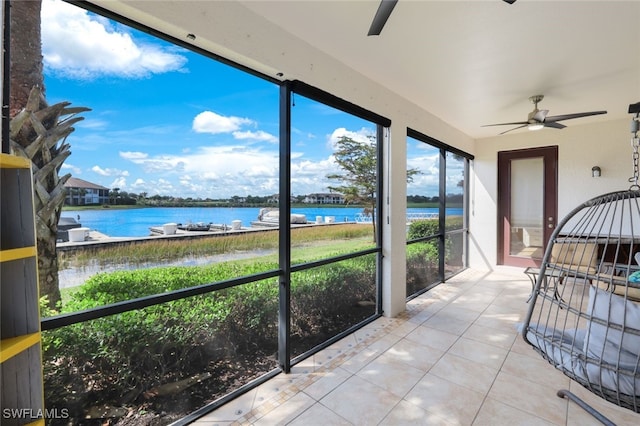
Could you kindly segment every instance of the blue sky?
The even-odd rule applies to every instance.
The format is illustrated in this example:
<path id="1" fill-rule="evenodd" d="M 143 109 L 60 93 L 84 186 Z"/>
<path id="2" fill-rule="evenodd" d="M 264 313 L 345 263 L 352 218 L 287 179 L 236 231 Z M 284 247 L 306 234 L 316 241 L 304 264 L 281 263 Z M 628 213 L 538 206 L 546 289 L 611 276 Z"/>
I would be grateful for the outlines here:
<path id="1" fill-rule="evenodd" d="M 50 104 L 64 101 L 90 108 L 69 138 L 72 154 L 66 161 L 61 172 L 107 187 L 129 192 L 200 198 L 226 198 L 236 195 L 270 195 L 278 192 L 278 86 L 244 72 L 142 33 L 58 0 L 42 0 L 42 34 L 46 96 Z M 328 191 L 326 174 L 338 172 L 332 154 L 335 141 L 343 135 L 362 140 L 375 131 L 372 124 L 296 95 L 292 116 L 292 188 L 294 195 Z M 410 167 L 418 167 L 424 172 L 416 178 L 410 193 L 427 194 L 437 183 L 437 169 L 433 174 L 434 151 L 417 148 L 425 144 L 413 144 L 409 147 Z"/>

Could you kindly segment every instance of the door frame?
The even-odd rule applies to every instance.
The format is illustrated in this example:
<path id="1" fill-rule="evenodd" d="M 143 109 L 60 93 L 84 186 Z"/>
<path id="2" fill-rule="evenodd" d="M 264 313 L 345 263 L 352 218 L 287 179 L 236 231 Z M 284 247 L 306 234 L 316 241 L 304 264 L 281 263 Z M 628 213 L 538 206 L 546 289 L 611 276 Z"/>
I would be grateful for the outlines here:
<path id="1" fill-rule="evenodd" d="M 511 229 L 509 221 L 511 214 L 511 160 L 543 157 L 544 171 L 543 176 L 543 209 L 544 213 L 543 228 L 543 252 L 557 223 L 558 187 L 558 146 L 540 147 L 498 152 L 497 167 L 497 183 L 498 189 L 497 212 L 497 250 L 497 264 L 521 267 L 540 266 L 541 259 L 519 257 L 510 255 L 510 239 Z"/>

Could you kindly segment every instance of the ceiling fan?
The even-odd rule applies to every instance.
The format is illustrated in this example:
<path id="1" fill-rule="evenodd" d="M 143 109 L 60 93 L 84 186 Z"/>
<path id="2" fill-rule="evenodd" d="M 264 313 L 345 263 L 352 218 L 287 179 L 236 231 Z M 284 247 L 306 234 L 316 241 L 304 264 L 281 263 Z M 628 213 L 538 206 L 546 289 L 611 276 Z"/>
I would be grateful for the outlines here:
<path id="1" fill-rule="evenodd" d="M 492 124 L 481 126 L 483 127 L 509 125 L 516 125 L 517 127 L 507 130 L 499 134 L 503 134 L 521 128 L 526 127 L 530 130 L 538 130 L 544 127 L 549 127 L 557 129 L 564 129 L 566 126 L 558 122 L 560 121 L 596 115 L 604 114 L 608 111 L 597 111 L 578 113 L 568 114 L 553 116 L 547 116 L 549 110 L 538 110 L 538 103 L 542 101 L 545 95 L 534 95 L 528 98 L 535 106 L 533 111 L 529 113 L 527 121 Z"/>
<path id="2" fill-rule="evenodd" d="M 376 35 L 380 35 L 382 30 L 398 1 L 399 0 L 381 0 L 377 11 L 375 15 L 367 35 L 369 36 Z M 502 0 L 507 3 L 512 4 L 517 0 Z"/>

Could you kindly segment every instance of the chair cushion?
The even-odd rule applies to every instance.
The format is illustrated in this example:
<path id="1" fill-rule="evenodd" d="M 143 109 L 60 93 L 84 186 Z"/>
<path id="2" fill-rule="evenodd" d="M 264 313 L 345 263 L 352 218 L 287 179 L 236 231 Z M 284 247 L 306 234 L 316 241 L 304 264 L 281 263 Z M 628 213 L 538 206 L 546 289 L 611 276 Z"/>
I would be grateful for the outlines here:
<path id="1" fill-rule="evenodd" d="M 630 327 L 640 333 L 640 304 L 626 300 L 621 296 L 590 286 L 589 291 L 589 300 L 586 313 L 592 317 L 587 328 L 587 334 L 585 338 L 585 351 L 588 355 L 600 358 L 615 365 L 619 353 L 621 363 L 635 366 L 640 356 L 640 335 L 625 333 L 621 330 L 609 327 L 608 323 L 622 327 Z M 598 319 L 606 323 L 602 324 L 592 319 Z"/>
<path id="2" fill-rule="evenodd" d="M 588 358 L 599 360 L 597 365 L 604 364 L 609 366 L 596 368 L 596 364 L 586 367 L 590 382 L 598 384 L 610 389 L 617 390 L 628 395 L 640 395 L 639 377 L 640 359 L 640 335 L 627 330 L 631 327 L 636 333 L 640 332 L 640 305 L 613 293 L 590 286 L 589 291 L 589 299 L 586 314 L 590 316 L 584 341 L 584 352 Z"/>
<path id="3" fill-rule="evenodd" d="M 640 286 L 637 284 L 640 283 L 640 271 L 636 271 L 626 278 L 620 275 L 606 274 L 602 273 L 598 274 L 598 280 L 594 280 L 592 283 L 601 289 L 609 292 L 613 287 L 613 293 L 624 297 L 625 293 L 628 300 L 636 301 L 636 302 L 640 301 Z"/>
<path id="4" fill-rule="evenodd" d="M 575 242 L 558 242 L 553 245 L 550 260 L 551 263 L 562 265 L 564 268 L 568 268 L 577 272 L 589 274 L 597 272 L 598 262 L 598 246 L 596 243 L 580 242 Z"/>

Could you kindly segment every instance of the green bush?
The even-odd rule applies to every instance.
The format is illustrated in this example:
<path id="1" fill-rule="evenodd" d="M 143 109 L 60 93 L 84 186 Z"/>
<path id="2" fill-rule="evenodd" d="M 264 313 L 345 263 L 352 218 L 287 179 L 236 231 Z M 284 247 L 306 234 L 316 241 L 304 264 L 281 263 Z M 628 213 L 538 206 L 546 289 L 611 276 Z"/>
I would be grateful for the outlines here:
<path id="1" fill-rule="evenodd" d="M 436 219 L 432 219 L 430 220 L 423 220 L 415 221 L 411 222 L 408 232 L 408 239 L 411 240 L 431 236 L 439 234 L 439 221 Z"/>
<path id="2" fill-rule="evenodd" d="M 436 282 L 438 278 L 438 238 L 427 241 L 407 245 L 407 296 L 412 295 Z M 412 222 L 409 228 L 407 236 L 408 240 L 412 240 L 437 235 L 439 231 L 439 221 L 432 219 Z M 462 256 L 462 247 L 456 234 L 445 238 L 445 262 L 450 265 L 459 264 Z M 462 217 L 447 217 L 445 224 L 445 232 L 462 228 Z"/>
<path id="3" fill-rule="evenodd" d="M 297 345 L 299 353 L 316 345 L 373 314 L 375 310 L 375 274 L 376 270 L 375 256 L 370 255 L 335 263 L 296 273 L 292 275 L 291 320 L 291 332 Z M 371 309 L 362 309 L 363 305 L 369 306 Z"/>
<path id="4" fill-rule="evenodd" d="M 438 220 L 430 219 L 432 220 L 423 220 L 412 222 L 408 230 L 407 239 L 412 240 L 437 235 L 439 231 L 439 225 Z M 455 235 L 445 239 L 445 258 L 448 263 L 458 263 L 462 255 L 462 245 L 457 243 L 459 239 Z M 445 224 L 445 232 L 461 229 L 463 224 L 462 217 L 455 216 L 453 217 L 447 217 Z M 432 254 L 437 257 L 437 243 L 437 239 L 433 239 L 425 243 L 430 245 L 436 249 Z M 433 259 L 438 259 L 435 256 Z"/>
<path id="5" fill-rule="evenodd" d="M 430 219 L 426 220 L 421 220 L 412 222 L 409 228 L 407 238 L 411 240 L 436 235 L 439 233 L 439 223 L 438 219 Z M 461 229 L 463 224 L 462 217 L 458 216 L 451 216 L 446 218 L 445 225 L 445 232 L 454 230 Z"/>
<path id="6" fill-rule="evenodd" d="M 119 405 L 139 397 L 150 388 L 212 370 L 213 366 L 223 365 L 229 370 L 237 368 L 235 360 L 254 356 L 256 360 L 270 358 L 274 368 L 278 337 L 278 277 L 192 297 L 68 326 L 43 333 L 45 384 L 48 408 L 63 407 L 78 415 L 82 415 L 86 403 Z M 351 312 L 359 300 L 375 301 L 375 256 L 365 256 L 295 273 L 292 279 L 292 334 L 308 343 L 318 336 L 343 331 L 345 314 Z M 73 312 L 192 286 L 215 282 L 277 268 L 275 264 L 235 264 L 227 262 L 207 267 L 171 267 L 97 274 L 70 296 L 61 313 Z M 230 375 L 229 371 L 215 371 L 216 376 Z"/>
<path id="7" fill-rule="evenodd" d="M 437 244 L 433 241 L 425 242 L 414 243 L 407 246 L 406 273 L 406 292 L 407 296 L 411 296 L 430 285 L 435 283 L 438 278 L 438 253 Z"/>

